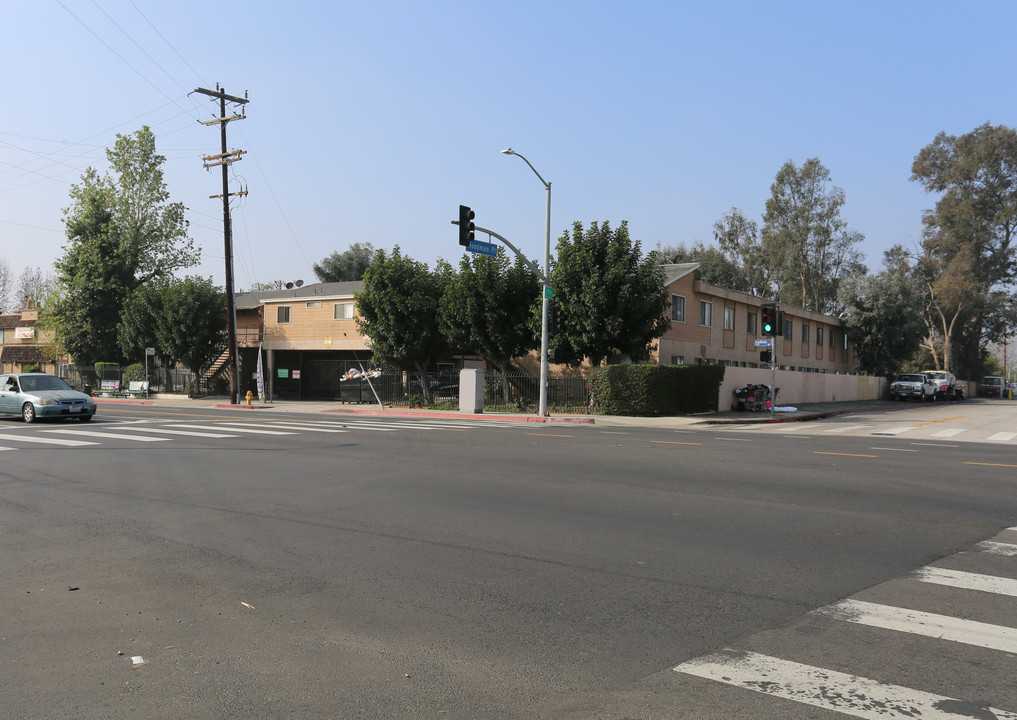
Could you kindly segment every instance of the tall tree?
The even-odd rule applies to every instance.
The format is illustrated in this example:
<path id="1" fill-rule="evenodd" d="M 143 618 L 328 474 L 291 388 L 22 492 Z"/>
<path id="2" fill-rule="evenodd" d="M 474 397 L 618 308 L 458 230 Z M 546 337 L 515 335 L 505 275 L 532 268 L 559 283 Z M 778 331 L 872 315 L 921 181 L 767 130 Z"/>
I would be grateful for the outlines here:
<path id="1" fill-rule="evenodd" d="M 24 268 L 18 278 L 16 290 L 14 294 L 17 309 L 23 308 L 26 302 L 26 298 L 30 298 L 39 305 L 47 304 L 55 290 L 56 281 L 52 271 L 43 271 L 40 266 Z"/>
<path id="2" fill-rule="evenodd" d="M 908 267 L 900 265 L 897 249 L 891 249 L 884 257 L 885 269 L 877 275 L 865 274 L 844 279 L 839 289 L 841 303 L 845 308 L 844 320 L 851 342 L 859 359 L 859 369 L 874 375 L 889 376 L 896 375 L 904 364 L 915 355 L 925 331 L 922 312 L 923 294 L 919 283 Z"/>
<path id="3" fill-rule="evenodd" d="M 829 313 L 838 310 L 837 287 L 840 280 L 864 270 L 857 246 L 864 237 L 859 233 L 850 231 L 839 214 L 846 198 L 839 187 L 829 187 L 830 173 L 817 158 L 810 158 L 799 168 L 790 159 L 780 168 L 771 187 L 771 197 L 767 200 L 761 242 L 763 254 L 775 276 L 777 299 L 817 312 Z"/>
<path id="4" fill-rule="evenodd" d="M 54 311 L 57 338 L 79 364 L 122 360 L 117 339 L 120 310 L 135 289 L 153 278 L 170 276 L 175 270 L 196 264 L 200 256 L 188 236 L 183 203 L 169 203 L 162 168 L 165 158 L 155 152 L 155 137 L 147 126 L 132 135 L 118 135 L 114 147 L 106 150 L 112 172 L 102 176 L 93 168 L 87 168 L 80 182 L 70 189 L 71 205 L 63 211 L 68 242 L 61 259 L 57 261 L 57 301 Z"/>
<path id="5" fill-rule="evenodd" d="M 446 271 L 450 279 L 441 298 L 440 327 L 455 353 L 480 355 L 489 364 L 503 374 L 511 368 L 511 360 L 536 348 L 539 342 L 529 322 L 540 297 L 541 283 L 521 260 L 511 266 L 504 250 L 499 248 L 497 257 L 476 256 L 462 258 L 458 273 L 452 275 L 450 267 Z"/>
<path id="6" fill-rule="evenodd" d="M 12 312 L 16 309 L 15 302 L 13 298 L 15 285 L 14 271 L 8 260 L 4 257 L 0 257 L 0 313 Z"/>
<path id="7" fill-rule="evenodd" d="M 933 306 L 938 315 L 956 318 L 953 329 L 949 327 L 936 331 L 950 333 L 939 338 L 946 348 L 942 363 L 958 374 L 974 376 L 980 373 L 986 332 L 985 321 L 992 292 L 1008 291 L 1017 276 L 1014 242 L 1017 229 L 1017 130 L 1004 126 L 993 126 L 987 123 L 960 137 L 942 132 L 916 156 L 912 168 L 912 180 L 920 183 L 927 192 L 940 194 L 934 209 L 925 214 L 922 248 L 930 286 L 938 283 L 941 289 Z"/>
<path id="8" fill-rule="evenodd" d="M 692 246 L 684 244 L 660 246 L 654 251 L 661 263 L 682 263 L 697 262 L 701 265 L 698 270 L 698 278 L 705 282 L 729 289 L 750 293 L 752 289 L 742 266 L 716 247 L 708 247 L 701 241 L 696 241 Z"/>
<path id="9" fill-rule="evenodd" d="M 756 222 L 745 217 L 740 209 L 734 207 L 713 225 L 714 238 L 721 250 L 729 260 L 739 266 L 746 285 L 746 291 L 760 297 L 772 296 L 775 268 L 766 259 L 759 237 L 759 228 Z"/>
<path id="10" fill-rule="evenodd" d="M 425 399 L 430 403 L 431 393 L 426 373 L 432 363 L 450 356 L 450 348 L 439 326 L 440 304 L 447 278 L 443 272 L 433 272 L 423 263 L 402 255 L 398 245 L 389 257 L 380 249 L 363 277 L 364 289 L 356 295 L 358 327 L 370 340 L 374 364 L 378 366 L 407 369 L 412 367 L 418 370 Z"/>
<path id="11" fill-rule="evenodd" d="M 313 265 L 313 270 L 319 281 L 324 282 L 336 282 L 361 280 L 367 268 L 371 266 L 377 251 L 370 243 L 355 243 L 343 252 L 335 251 L 321 261 Z"/>
<path id="12" fill-rule="evenodd" d="M 625 355 L 636 361 L 647 359 L 651 342 L 669 329 L 670 321 L 666 312 L 670 302 L 664 284 L 664 275 L 654 255 L 642 256 L 640 243 L 629 238 L 627 223 L 623 221 L 616 230 L 607 223 L 592 222 L 587 230 L 581 222 L 574 223 L 571 234 L 567 232 L 559 239 L 551 279 L 556 301 L 562 307 L 562 325 L 555 340 L 556 361 L 577 365 L 587 357 L 595 366 L 614 353 Z"/>

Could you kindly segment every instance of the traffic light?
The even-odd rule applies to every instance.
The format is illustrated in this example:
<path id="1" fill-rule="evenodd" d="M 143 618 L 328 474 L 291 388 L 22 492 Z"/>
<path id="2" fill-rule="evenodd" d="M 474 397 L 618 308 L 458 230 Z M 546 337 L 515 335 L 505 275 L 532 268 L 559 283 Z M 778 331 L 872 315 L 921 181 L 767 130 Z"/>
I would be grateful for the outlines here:
<path id="1" fill-rule="evenodd" d="M 550 336 L 556 336 L 562 329 L 563 310 L 561 304 L 554 300 L 550 300 L 548 326 Z"/>
<path id="2" fill-rule="evenodd" d="M 475 214 L 470 207 L 461 205 L 459 207 L 459 243 L 461 246 L 468 247 L 474 239 L 475 235 L 475 225 L 473 221 Z"/>
<path id="3" fill-rule="evenodd" d="M 773 358 L 771 350 L 760 351 L 760 363 L 771 363 Z"/>
<path id="4" fill-rule="evenodd" d="M 772 337 L 778 335 L 778 313 L 776 303 L 766 303 L 761 305 L 761 330 L 763 335 Z"/>

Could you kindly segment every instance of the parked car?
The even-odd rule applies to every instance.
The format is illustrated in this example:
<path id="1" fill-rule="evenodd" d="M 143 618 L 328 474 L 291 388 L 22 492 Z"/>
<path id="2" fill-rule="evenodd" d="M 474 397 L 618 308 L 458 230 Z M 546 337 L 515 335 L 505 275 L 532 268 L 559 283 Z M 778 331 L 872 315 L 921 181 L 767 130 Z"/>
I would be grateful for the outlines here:
<path id="1" fill-rule="evenodd" d="M 963 400 L 965 396 L 965 392 L 964 385 L 958 383 L 955 376 L 950 372 L 942 370 L 931 370 L 923 372 L 936 384 L 936 399 L 949 400 Z"/>
<path id="2" fill-rule="evenodd" d="M 95 415 L 97 408 L 95 401 L 90 396 L 75 390 L 58 377 L 43 373 L 14 373 L 0 375 L 0 413 L 20 414 L 26 423 L 31 423 L 40 418 L 75 418 L 82 422 L 89 422 Z"/>
<path id="3" fill-rule="evenodd" d="M 1002 397 L 1004 392 L 1004 385 L 1003 378 L 999 376 L 985 376 L 980 381 L 978 387 L 978 395 L 985 397 Z"/>
<path id="4" fill-rule="evenodd" d="M 890 395 L 898 400 L 913 399 L 924 401 L 930 401 L 935 399 L 937 391 L 937 385 L 934 379 L 923 373 L 903 373 L 890 386 Z"/>

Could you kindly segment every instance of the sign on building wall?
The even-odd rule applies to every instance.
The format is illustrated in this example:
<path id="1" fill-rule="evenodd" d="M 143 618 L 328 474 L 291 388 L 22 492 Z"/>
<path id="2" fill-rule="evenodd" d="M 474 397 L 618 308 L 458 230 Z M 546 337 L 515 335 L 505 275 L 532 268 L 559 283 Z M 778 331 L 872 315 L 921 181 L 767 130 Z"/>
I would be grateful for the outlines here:
<path id="1" fill-rule="evenodd" d="M 35 339 L 35 327 L 15 327 L 15 339 Z"/>

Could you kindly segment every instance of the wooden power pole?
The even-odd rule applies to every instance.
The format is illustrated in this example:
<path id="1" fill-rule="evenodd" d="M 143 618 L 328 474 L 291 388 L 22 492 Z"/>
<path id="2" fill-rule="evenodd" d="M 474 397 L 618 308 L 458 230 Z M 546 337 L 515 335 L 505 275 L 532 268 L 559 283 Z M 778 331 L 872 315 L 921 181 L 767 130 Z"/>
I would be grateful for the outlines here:
<path id="1" fill-rule="evenodd" d="M 210 198 L 222 198 L 223 211 L 225 259 L 227 330 L 230 395 L 231 404 L 238 404 L 239 370 L 239 357 L 237 343 L 236 317 L 234 303 L 233 259 L 230 211 L 230 198 L 234 196 L 247 195 L 246 190 L 234 193 L 229 193 L 228 166 L 239 160 L 246 151 L 241 150 L 227 152 L 226 126 L 229 121 L 245 119 L 244 107 L 249 101 L 245 94 L 244 98 L 228 95 L 217 83 L 215 91 L 199 88 L 194 91 L 219 100 L 220 117 L 200 123 L 207 125 L 220 125 L 221 135 L 221 154 L 202 157 L 206 169 L 217 166 L 222 166 L 222 195 L 211 195 Z M 227 116 L 226 111 L 227 102 L 234 106 L 240 106 L 242 113 Z"/>

